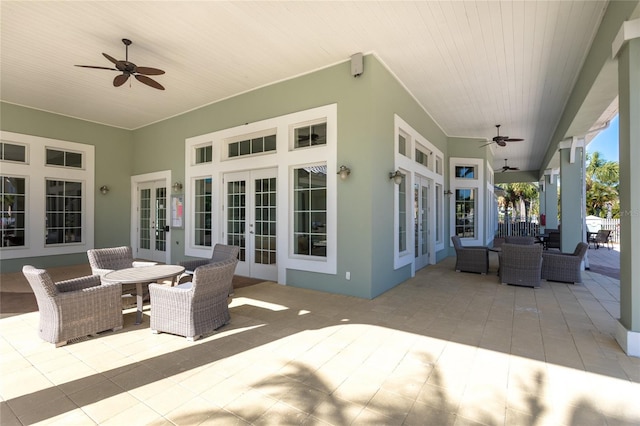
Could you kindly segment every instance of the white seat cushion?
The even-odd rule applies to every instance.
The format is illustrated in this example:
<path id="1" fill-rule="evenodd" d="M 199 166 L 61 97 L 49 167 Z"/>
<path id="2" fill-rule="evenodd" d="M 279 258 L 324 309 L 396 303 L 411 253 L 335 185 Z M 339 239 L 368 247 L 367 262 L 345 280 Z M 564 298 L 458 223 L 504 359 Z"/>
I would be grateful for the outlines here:
<path id="1" fill-rule="evenodd" d="M 186 282 L 175 286 L 174 288 L 179 288 L 185 290 L 190 290 L 192 287 L 192 282 Z"/>

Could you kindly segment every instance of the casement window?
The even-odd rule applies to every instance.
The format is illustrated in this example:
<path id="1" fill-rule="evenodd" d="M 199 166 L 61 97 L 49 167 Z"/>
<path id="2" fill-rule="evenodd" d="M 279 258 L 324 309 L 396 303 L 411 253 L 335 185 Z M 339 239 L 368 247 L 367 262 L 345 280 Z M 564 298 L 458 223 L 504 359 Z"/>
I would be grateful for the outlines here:
<path id="1" fill-rule="evenodd" d="M 294 169 L 293 198 L 293 217 L 294 221 L 293 246 L 293 254 L 300 255 L 326 257 L 327 235 L 327 169 L 325 165 L 312 166 Z"/>
<path id="2" fill-rule="evenodd" d="M 66 244 L 82 242 L 83 194 L 82 182 L 62 180 L 56 180 L 46 179 L 46 204 L 45 220 L 46 244 Z"/>
<path id="3" fill-rule="evenodd" d="M 196 246 L 212 247 L 212 179 L 208 177 L 194 180 L 194 218 L 195 218 L 193 230 L 194 236 L 194 242 Z"/>
<path id="4" fill-rule="evenodd" d="M 2 236 L 1 247 L 23 247 L 25 244 L 25 231 L 26 187 L 26 179 L 22 177 L 0 175 L 1 182 L 0 183 Z"/>

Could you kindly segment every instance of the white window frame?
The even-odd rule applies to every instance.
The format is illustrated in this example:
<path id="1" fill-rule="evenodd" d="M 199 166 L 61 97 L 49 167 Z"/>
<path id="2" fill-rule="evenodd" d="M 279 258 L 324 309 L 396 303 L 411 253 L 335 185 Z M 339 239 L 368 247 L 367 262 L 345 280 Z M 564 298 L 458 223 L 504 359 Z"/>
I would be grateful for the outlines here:
<path id="1" fill-rule="evenodd" d="M 444 241 L 437 241 L 436 236 L 438 231 L 435 229 L 436 215 L 439 215 L 440 223 L 444 224 L 444 201 L 440 204 L 440 209 L 436 209 L 435 192 L 437 185 L 444 187 L 444 176 L 435 172 L 433 165 L 433 158 L 444 158 L 444 154 L 398 115 L 394 113 L 394 170 L 400 170 L 405 176 L 408 194 L 406 202 L 407 212 L 413 212 L 413 190 L 416 174 L 426 178 L 431 181 L 433 187 L 430 192 L 429 203 L 429 224 L 434 227 L 430 235 L 434 240 L 433 251 L 430 255 L 429 262 L 434 264 L 436 260 L 436 252 L 445 249 Z M 415 225 L 412 214 L 408 214 L 406 219 L 407 241 L 407 250 L 400 252 L 398 237 L 399 221 L 398 206 L 399 198 L 397 185 L 394 184 L 394 221 L 393 225 L 394 245 L 394 269 L 398 269 L 411 264 L 412 276 L 415 276 L 415 258 L 414 254 L 415 240 Z M 424 153 L 429 152 L 431 168 L 415 161 L 415 151 L 417 147 Z M 399 134 L 406 138 L 406 151 L 409 156 L 399 153 Z"/>
<path id="2" fill-rule="evenodd" d="M 94 246 L 94 234 L 95 220 L 94 216 L 95 202 L 95 147 L 91 145 L 34 136 L 4 131 L 0 131 L 0 138 L 3 142 L 27 145 L 27 163 L 7 161 L 2 161 L 2 175 L 26 177 L 25 222 L 25 246 L 5 247 L 0 249 L 3 259 L 10 259 L 81 253 Z M 76 243 L 49 245 L 45 245 L 45 231 L 46 183 L 47 179 L 82 182 L 82 241 Z M 46 148 L 83 153 L 83 168 L 52 166 L 46 166 Z"/>
<path id="3" fill-rule="evenodd" d="M 212 163 L 193 165 L 189 160 L 185 162 L 185 211 L 188 213 L 185 218 L 185 255 L 206 258 L 211 256 L 212 248 L 195 247 L 193 243 L 193 210 L 190 206 L 194 203 L 192 187 L 194 179 L 207 175 L 212 177 L 214 231 L 212 235 L 213 244 L 225 241 L 223 203 L 224 186 L 222 181 L 225 174 L 238 171 L 273 168 L 277 169 L 277 230 L 288 230 L 277 234 L 277 247 L 278 283 L 286 284 L 287 269 L 332 274 L 337 274 L 337 103 L 323 106 L 230 128 L 186 139 L 184 151 L 188 154 L 195 147 L 211 142 L 213 154 Z M 293 240 L 292 230 L 293 176 L 293 169 L 320 163 L 327 165 L 327 257 L 292 255 L 291 245 Z M 276 129 L 276 150 L 256 155 L 226 158 L 226 141 L 271 130 Z M 327 122 L 327 144 L 294 149 L 292 140 L 293 128 L 315 122 Z"/>
<path id="4" fill-rule="evenodd" d="M 468 158 L 452 157 L 449 159 L 450 179 L 450 189 L 453 194 L 449 197 L 450 215 L 450 235 L 455 235 L 456 214 L 455 209 L 455 194 L 457 189 L 472 189 L 476 190 L 475 223 L 476 234 L 475 238 L 464 238 L 464 245 L 484 245 L 485 228 L 482 224 L 485 219 L 484 215 L 486 214 L 484 209 L 485 191 L 486 182 L 485 181 L 483 164 L 485 160 L 477 158 Z M 470 166 L 475 167 L 475 178 L 456 178 L 455 168 L 458 166 Z M 452 247 L 452 241 L 449 246 Z"/>

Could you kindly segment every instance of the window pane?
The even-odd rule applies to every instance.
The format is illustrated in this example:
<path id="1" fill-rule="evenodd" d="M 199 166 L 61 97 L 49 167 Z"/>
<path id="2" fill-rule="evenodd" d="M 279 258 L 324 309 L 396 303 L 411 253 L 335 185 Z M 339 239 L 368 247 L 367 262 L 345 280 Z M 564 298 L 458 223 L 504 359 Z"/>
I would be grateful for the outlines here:
<path id="1" fill-rule="evenodd" d="M 239 154 L 239 143 L 237 142 L 235 143 L 230 143 L 228 147 L 229 157 L 237 157 Z"/>
<path id="2" fill-rule="evenodd" d="M 406 200 L 407 202 L 407 193 L 406 176 L 403 176 L 402 182 L 398 186 L 399 190 L 398 201 L 398 244 L 399 252 L 403 252 L 407 250 L 407 227 L 406 223 L 407 215 Z"/>
<path id="3" fill-rule="evenodd" d="M 295 146 L 297 148 L 310 146 L 310 127 L 301 127 L 303 128 L 298 128 L 294 130 Z"/>
<path id="4" fill-rule="evenodd" d="M 208 163 L 212 161 L 212 146 L 204 146 L 206 147 L 202 147 L 196 148 L 196 154 L 195 163 L 198 164 L 204 163 Z"/>
<path id="5" fill-rule="evenodd" d="M 263 138 L 257 138 L 251 140 L 251 153 L 259 153 L 264 151 L 263 144 Z"/>
<path id="6" fill-rule="evenodd" d="M 251 153 L 251 145 L 250 140 L 239 141 L 240 146 L 239 150 L 239 154 L 241 155 L 247 155 Z"/>
<path id="7" fill-rule="evenodd" d="M 274 135 L 269 135 L 271 136 L 266 136 L 264 139 L 264 146 L 265 146 L 264 150 L 265 152 L 270 151 L 275 151 L 276 149 L 276 136 Z"/>
<path id="8" fill-rule="evenodd" d="M 64 166 L 64 152 L 59 150 L 47 149 L 46 152 L 46 164 L 51 165 L 55 165 Z"/>
<path id="9" fill-rule="evenodd" d="M 455 174 L 456 178 L 471 179 L 475 179 L 475 168 L 471 166 L 456 166 L 455 169 Z"/>
<path id="10" fill-rule="evenodd" d="M 0 144 L 2 155 L 0 159 L 10 161 L 22 162 L 26 162 L 26 146 L 4 143 Z"/>
<path id="11" fill-rule="evenodd" d="M 455 234 L 463 238 L 475 238 L 476 234 L 475 229 L 475 197 L 476 189 L 456 189 L 455 194 L 455 207 L 456 217 Z"/>
<path id="12" fill-rule="evenodd" d="M 326 145 L 326 123 L 321 123 L 323 124 L 318 124 L 311 126 L 311 145 Z"/>
<path id="13" fill-rule="evenodd" d="M 399 135 L 398 144 L 398 152 L 401 154 L 406 156 L 407 155 L 406 148 L 406 139 L 403 135 Z"/>
<path id="14" fill-rule="evenodd" d="M 67 151 L 66 156 L 65 166 L 70 167 L 78 168 L 82 168 L 82 154 L 78 153 L 68 152 Z"/>

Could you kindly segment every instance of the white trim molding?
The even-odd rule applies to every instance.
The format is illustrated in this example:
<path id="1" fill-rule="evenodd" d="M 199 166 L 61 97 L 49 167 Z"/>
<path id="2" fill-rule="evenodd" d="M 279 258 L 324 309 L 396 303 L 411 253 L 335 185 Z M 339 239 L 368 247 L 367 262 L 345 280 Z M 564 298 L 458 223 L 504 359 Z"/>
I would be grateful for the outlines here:
<path id="1" fill-rule="evenodd" d="M 640 19 L 633 20 L 624 22 L 614 40 L 612 43 L 612 58 L 616 58 L 625 42 L 636 38 L 640 38 Z"/>
<path id="2" fill-rule="evenodd" d="M 616 328 L 616 340 L 621 347 L 627 355 L 635 357 L 640 357 L 640 332 L 636 332 L 628 330 L 618 320 Z"/>

